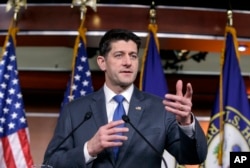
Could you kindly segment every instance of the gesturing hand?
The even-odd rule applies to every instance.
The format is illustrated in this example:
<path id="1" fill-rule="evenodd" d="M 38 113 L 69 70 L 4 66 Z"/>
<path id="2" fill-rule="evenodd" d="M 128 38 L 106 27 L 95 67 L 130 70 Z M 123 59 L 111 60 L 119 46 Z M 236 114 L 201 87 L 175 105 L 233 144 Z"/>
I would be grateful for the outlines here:
<path id="1" fill-rule="evenodd" d="M 176 84 L 176 95 L 172 94 L 167 94 L 166 93 L 165 98 L 163 101 L 164 106 L 165 104 L 165 109 L 170 112 L 174 113 L 176 116 L 177 121 L 182 125 L 187 125 L 192 123 L 192 117 L 191 113 L 192 105 L 192 97 L 193 91 L 192 87 L 190 83 L 188 83 L 186 87 L 186 92 L 184 96 L 182 91 L 183 89 L 183 84 L 182 80 L 178 80 Z"/>
<path id="2" fill-rule="evenodd" d="M 113 121 L 99 128 L 95 135 L 88 141 L 87 146 L 88 151 L 91 156 L 95 156 L 99 153 L 106 148 L 118 146 L 122 146 L 122 141 L 124 141 L 128 139 L 127 136 L 122 135 L 118 135 L 118 133 L 122 133 L 122 134 L 129 131 L 130 130 L 126 127 L 117 127 L 118 125 L 123 124 L 124 124 L 124 122 L 123 120 L 119 120 L 117 121 Z"/>

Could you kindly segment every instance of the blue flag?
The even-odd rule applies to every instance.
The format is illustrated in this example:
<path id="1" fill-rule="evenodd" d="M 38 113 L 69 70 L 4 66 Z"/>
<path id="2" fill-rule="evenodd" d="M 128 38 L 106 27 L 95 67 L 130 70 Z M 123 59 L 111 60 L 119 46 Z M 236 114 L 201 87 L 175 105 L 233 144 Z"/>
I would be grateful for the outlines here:
<path id="1" fill-rule="evenodd" d="M 164 72 L 159 53 L 158 38 L 157 40 L 156 32 L 157 28 L 156 25 L 149 25 L 149 34 L 148 41 L 146 45 L 145 54 L 143 58 L 143 61 L 141 74 L 140 85 L 140 89 L 146 92 L 154 94 L 164 98 L 164 96 L 168 91 L 167 83 Z"/>
<path id="2" fill-rule="evenodd" d="M 167 80 L 166 80 L 159 52 L 159 44 L 157 36 L 157 25 L 155 24 L 149 24 L 149 33 L 143 58 L 142 57 L 143 60 L 140 79 L 140 88 L 141 90 L 161 97 L 164 98 L 164 95 L 169 92 L 168 91 Z M 168 168 L 177 168 L 177 167 L 181 168 L 182 166 L 178 164 L 173 156 L 165 150 L 163 154 L 163 157 L 167 160 L 167 164 Z M 165 165 L 162 161 L 162 167 L 165 167 Z"/>
<path id="3" fill-rule="evenodd" d="M 10 167 L 14 168 L 23 167 L 30 167 L 33 165 L 33 161 L 30 150 L 29 133 L 28 125 L 25 112 L 22 94 L 21 92 L 20 83 L 18 75 L 17 62 L 17 58 L 15 52 L 15 37 L 17 29 L 15 28 L 10 28 L 6 43 L 4 47 L 4 51 L 1 59 L 0 66 L 0 159 L 0 167 Z"/>
<path id="4" fill-rule="evenodd" d="M 84 96 L 92 92 L 93 92 L 93 88 L 92 83 L 91 74 L 88 61 L 88 58 L 85 45 L 82 37 L 80 36 L 76 37 L 79 38 L 79 42 L 77 39 L 76 42 L 75 47 L 77 51 L 76 57 L 74 60 L 73 58 L 74 64 L 69 82 L 68 82 L 64 97 L 63 104 L 62 102 L 62 107 L 69 102 L 73 100 L 82 96 Z"/>
<path id="5" fill-rule="evenodd" d="M 234 28 L 227 26 L 226 29 L 226 34 L 225 49 L 222 57 L 224 57 L 222 66 L 222 70 L 220 78 L 220 86 L 219 91 L 217 95 L 216 100 L 214 107 L 212 111 L 210 124 L 208 130 L 207 139 L 208 137 L 208 153 L 207 158 L 204 164 L 206 168 L 217 167 L 228 168 L 230 163 L 230 152 L 250 151 L 250 143 L 249 139 L 250 131 L 250 111 L 246 88 L 241 72 L 239 64 L 238 44 L 237 43 L 236 32 Z"/>

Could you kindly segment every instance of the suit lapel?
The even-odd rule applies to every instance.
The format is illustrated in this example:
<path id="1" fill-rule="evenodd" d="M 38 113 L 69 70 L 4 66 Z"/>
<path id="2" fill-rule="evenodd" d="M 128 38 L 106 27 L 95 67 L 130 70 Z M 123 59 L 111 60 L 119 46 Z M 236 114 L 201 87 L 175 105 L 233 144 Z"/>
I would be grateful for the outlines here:
<path id="1" fill-rule="evenodd" d="M 103 88 L 96 92 L 97 93 L 93 96 L 93 100 L 90 106 L 92 111 L 94 120 L 96 125 L 97 130 L 95 132 L 102 126 L 108 123 L 108 120 L 107 115 L 105 102 L 106 102 L 104 94 Z M 115 164 L 115 163 L 112 150 L 113 149 L 110 148 L 106 149 L 101 153 L 105 154 L 107 152 L 110 157 L 110 160 L 113 165 Z"/>
<path id="2" fill-rule="evenodd" d="M 143 94 L 136 88 L 134 88 L 134 91 L 132 96 L 131 99 L 129 106 L 128 116 L 130 120 L 130 121 L 136 128 L 139 123 L 146 105 L 142 102 L 145 102 L 141 100 L 145 99 L 144 98 Z M 118 167 L 124 157 L 127 150 L 130 144 L 134 134 L 137 134 L 134 129 L 129 123 L 126 123 L 126 127 L 130 128 L 129 129 L 129 131 L 127 135 L 128 136 L 128 140 L 124 142 L 124 143 L 120 150 L 119 156 L 117 161 L 117 165 Z"/>
<path id="3" fill-rule="evenodd" d="M 93 117 L 95 121 L 97 128 L 98 128 L 103 125 L 107 124 L 108 121 L 107 116 L 105 101 L 105 99 L 103 89 L 102 89 L 98 91 L 97 92 L 93 97 L 93 100 L 91 104 L 91 108 L 93 115 Z"/>

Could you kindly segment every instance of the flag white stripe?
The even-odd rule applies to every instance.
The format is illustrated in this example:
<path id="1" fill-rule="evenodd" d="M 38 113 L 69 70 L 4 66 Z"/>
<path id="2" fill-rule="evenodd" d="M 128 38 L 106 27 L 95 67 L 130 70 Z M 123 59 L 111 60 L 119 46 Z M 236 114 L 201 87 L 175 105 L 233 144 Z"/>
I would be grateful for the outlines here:
<path id="1" fill-rule="evenodd" d="M 8 140 L 9 140 L 10 147 L 12 151 L 16 166 L 18 167 L 16 168 L 23 168 L 21 167 L 25 168 L 28 167 L 26 163 L 25 157 L 23 151 L 22 152 L 22 147 L 17 133 L 15 133 L 13 134 L 8 136 Z"/>
<path id="2" fill-rule="evenodd" d="M 26 135 L 28 139 L 28 143 L 30 144 L 30 136 L 28 127 L 25 128 Z"/>
<path id="3" fill-rule="evenodd" d="M 7 168 L 5 162 L 3 154 L 3 145 L 1 139 L 0 141 L 0 162 L 1 168 Z"/>

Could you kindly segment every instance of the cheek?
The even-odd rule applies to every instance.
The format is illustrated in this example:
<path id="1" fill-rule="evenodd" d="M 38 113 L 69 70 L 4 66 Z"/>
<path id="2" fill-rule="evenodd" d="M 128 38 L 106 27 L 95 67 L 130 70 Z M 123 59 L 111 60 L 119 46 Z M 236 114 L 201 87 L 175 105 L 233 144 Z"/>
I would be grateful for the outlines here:
<path id="1" fill-rule="evenodd" d="M 120 67 L 120 65 L 118 61 L 108 61 L 110 62 L 105 62 L 106 64 L 105 65 L 105 69 L 111 71 L 112 71 L 115 70 L 113 71 L 120 69 L 117 67 Z"/>
<path id="2" fill-rule="evenodd" d="M 133 65 L 136 71 L 137 70 L 139 69 L 139 62 L 137 61 L 135 61 Z"/>

